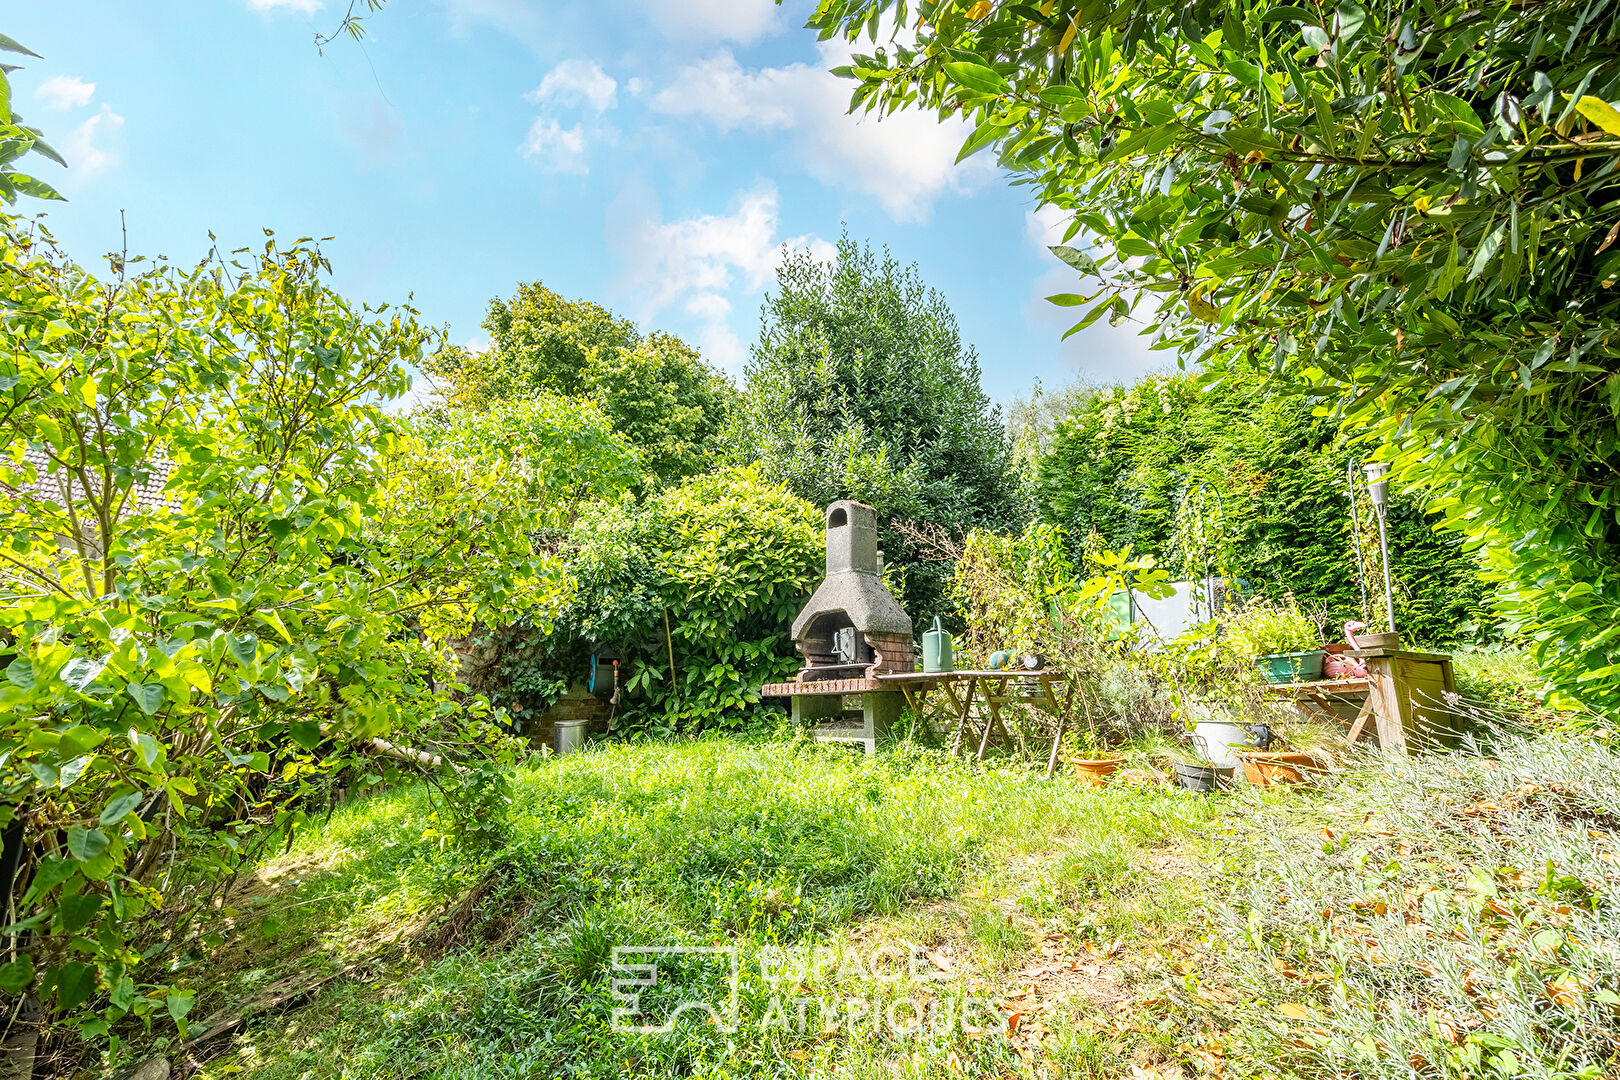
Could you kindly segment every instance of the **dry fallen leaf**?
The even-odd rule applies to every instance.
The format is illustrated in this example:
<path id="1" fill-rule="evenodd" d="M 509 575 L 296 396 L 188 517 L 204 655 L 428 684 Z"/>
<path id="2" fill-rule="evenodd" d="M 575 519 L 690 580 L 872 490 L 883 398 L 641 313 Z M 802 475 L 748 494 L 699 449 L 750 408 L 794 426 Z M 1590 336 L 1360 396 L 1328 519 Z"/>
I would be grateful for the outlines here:
<path id="1" fill-rule="evenodd" d="M 1544 990 L 1548 999 L 1561 1006 L 1579 1011 L 1581 1007 L 1579 994 L 1580 990 L 1579 984 L 1569 977 L 1554 981 L 1550 981 L 1545 984 Z"/>
<path id="2" fill-rule="evenodd" d="M 1291 1002 L 1286 1002 L 1278 1006 L 1277 1011 L 1283 1015 L 1295 1019 L 1308 1019 L 1311 1015 L 1308 1009 L 1302 1005 Z"/>

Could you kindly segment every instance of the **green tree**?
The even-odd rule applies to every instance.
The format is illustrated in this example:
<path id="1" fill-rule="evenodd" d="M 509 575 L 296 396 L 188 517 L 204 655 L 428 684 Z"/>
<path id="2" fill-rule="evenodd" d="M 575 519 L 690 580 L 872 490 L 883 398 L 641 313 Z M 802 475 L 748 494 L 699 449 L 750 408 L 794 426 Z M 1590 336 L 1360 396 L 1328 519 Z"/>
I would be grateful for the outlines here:
<path id="1" fill-rule="evenodd" d="M 1532 633 L 1547 670 L 1564 690 L 1604 709 L 1620 709 L 1620 423 L 1620 247 L 1620 109 L 1620 23 L 1610 5 L 1564 2 L 1281 5 L 1253 0 L 1221 4 L 1142 0 L 1121 4 L 874 0 L 825 0 L 810 19 L 825 36 L 875 34 L 886 10 L 915 32 L 914 43 L 890 43 L 841 70 L 857 82 L 852 107 L 885 110 L 914 104 L 975 119 L 964 154 L 988 147 L 1037 201 L 1071 211 L 1073 244 L 1054 249 L 1085 277 L 1059 304 L 1093 305 L 1082 320 L 1139 318 L 1205 365 L 1260 370 L 1330 401 L 1351 431 L 1394 462 L 1396 481 L 1415 486 L 1452 527 L 1482 547 L 1508 615 Z"/>
<path id="2" fill-rule="evenodd" d="M 668 333 L 641 334 L 631 322 L 592 302 L 568 300 L 537 282 L 520 285 L 512 300 L 492 299 L 484 325 L 492 345 L 481 352 L 450 345 L 425 358 L 424 371 L 446 383 L 448 402 L 454 407 L 477 409 L 546 392 L 582 397 L 597 403 L 641 454 L 647 472 L 659 482 L 673 482 L 704 471 L 714 463 L 730 397 L 730 386 L 689 346 Z"/>
<path id="3" fill-rule="evenodd" d="M 50 185 L 28 174 L 17 172 L 15 163 L 29 153 L 36 153 L 65 167 L 65 160 L 45 141 L 37 129 L 26 126 L 12 108 L 12 93 L 8 73 L 16 68 L 11 65 L 0 64 L 0 200 L 13 205 L 18 194 L 59 201 L 63 197 Z M 0 51 L 29 56 L 38 59 L 38 55 L 7 36 L 0 34 Z"/>
<path id="4" fill-rule="evenodd" d="M 739 450 L 796 493 L 818 506 L 845 497 L 867 502 L 879 511 L 881 539 L 888 561 L 903 570 L 904 603 L 914 619 L 953 614 L 943 595 L 944 567 L 918 558 L 909 540 L 892 528 L 891 519 L 910 519 L 960 532 L 977 525 L 1014 526 L 1024 515 L 1000 416 L 982 391 L 976 350 L 962 342 L 957 324 L 942 295 L 924 284 L 915 266 L 903 267 L 886 254 L 881 258 L 846 235 L 840 239 L 836 261 L 824 264 L 806 252 L 788 253 L 778 270 L 777 290 L 764 301 L 762 334 L 749 359 L 736 412 Z"/>
<path id="5" fill-rule="evenodd" d="M 91 1037 L 126 1015 L 185 1017 L 191 997 L 172 986 L 171 967 L 196 941 L 186 914 L 209 902 L 211 887 L 300 822 L 316 782 L 366 751 L 411 756 L 390 740 L 426 734 L 444 753 L 475 759 L 501 748 L 498 732 L 439 688 L 455 676 L 447 650 L 417 631 L 426 624 L 498 623 L 512 607 L 550 604 L 567 582 L 530 532 L 537 521 L 558 520 L 581 489 L 612 493 L 636 472 L 633 455 L 600 412 L 580 401 L 537 401 L 496 416 L 502 436 L 393 421 L 378 404 L 403 392 L 428 336 L 409 308 L 358 309 L 327 288 L 328 266 L 318 250 L 302 244 L 212 259 L 189 273 L 167 268 L 100 280 L 63 258 L 42 231 L 5 219 L 0 235 L 0 431 L 0 639 L 10 657 L 0 684 L 0 824 L 21 830 L 1 990 L 33 990 Z M 134 942 L 157 908 L 173 932 Z"/>

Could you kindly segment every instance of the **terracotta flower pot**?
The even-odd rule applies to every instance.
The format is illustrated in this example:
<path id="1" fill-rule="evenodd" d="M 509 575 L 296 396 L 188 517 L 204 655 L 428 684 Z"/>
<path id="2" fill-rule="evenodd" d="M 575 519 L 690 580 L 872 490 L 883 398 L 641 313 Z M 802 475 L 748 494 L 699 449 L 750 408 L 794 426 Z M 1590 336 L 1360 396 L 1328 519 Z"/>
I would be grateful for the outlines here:
<path id="1" fill-rule="evenodd" d="M 1079 776 L 1094 785 L 1100 785 L 1120 767 L 1125 759 L 1116 757 L 1108 758 L 1082 759 L 1069 759 Z"/>
<path id="2" fill-rule="evenodd" d="M 1304 782 L 1309 774 L 1325 772 L 1325 767 L 1315 755 L 1299 752 L 1236 751 L 1236 755 L 1242 762 L 1247 780 L 1253 785 L 1264 786 L 1275 784 Z"/>

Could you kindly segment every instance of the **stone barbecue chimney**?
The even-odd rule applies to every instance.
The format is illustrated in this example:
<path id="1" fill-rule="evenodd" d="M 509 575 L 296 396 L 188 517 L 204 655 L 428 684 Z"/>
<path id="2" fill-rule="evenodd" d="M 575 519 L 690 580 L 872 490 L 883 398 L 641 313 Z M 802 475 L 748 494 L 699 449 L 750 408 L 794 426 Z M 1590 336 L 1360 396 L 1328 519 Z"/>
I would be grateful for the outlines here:
<path id="1" fill-rule="evenodd" d="M 913 671 L 915 665 L 912 622 L 880 579 L 875 512 L 871 506 L 843 499 L 826 507 L 826 576 L 793 623 L 792 635 L 807 664 L 797 677 L 800 682 L 872 676 L 881 673 Z"/>

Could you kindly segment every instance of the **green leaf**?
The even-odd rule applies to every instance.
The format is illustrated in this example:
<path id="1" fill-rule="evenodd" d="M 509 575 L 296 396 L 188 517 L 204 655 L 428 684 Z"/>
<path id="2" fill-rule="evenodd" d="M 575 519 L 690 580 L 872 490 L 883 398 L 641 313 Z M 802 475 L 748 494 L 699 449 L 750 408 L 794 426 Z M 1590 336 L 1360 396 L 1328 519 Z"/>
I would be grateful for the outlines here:
<path id="1" fill-rule="evenodd" d="M 254 614 L 260 621 L 275 630 L 277 634 L 289 644 L 293 644 L 293 639 L 278 613 L 271 609 L 261 609 Z"/>
<path id="2" fill-rule="evenodd" d="M 105 903 L 103 897 L 92 893 L 80 893 L 70 896 L 66 896 L 61 899 L 58 909 L 58 918 L 62 929 L 69 933 L 77 933 L 92 921 Z"/>
<path id="3" fill-rule="evenodd" d="M 103 672 L 105 665 L 103 661 L 82 657 L 73 657 L 62 667 L 59 676 L 69 688 L 82 693 Z"/>
<path id="4" fill-rule="evenodd" d="M 978 126 L 964 143 L 955 160 L 959 163 L 1003 136 L 1008 130 L 1005 126 L 986 120 Z"/>
<path id="5" fill-rule="evenodd" d="M 144 732 L 137 732 L 135 736 L 135 741 L 139 751 L 141 759 L 148 768 L 152 768 L 165 752 L 163 744 L 151 734 Z"/>
<path id="6" fill-rule="evenodd" d="M 47 856 L 40 860 L 23 900 L 23 908 L 32 906 L 45 896 L 53 889 L 75 875 L 78 871 L 77 865 L 73 860 L 56 856 Z"/>
<path id="7" fill-rule="evenodd" d="M 5 674 L 9 682 L 23 690 L 30 690 L 34 688 L 35 682 L 31 661 L 24 657 L 18 657 L 7 666 Z"/>
<path id="8" fill-rule="evenodd" d="M 99 829 L 86 829 L 81 826 L 70 826 L 67 832 L 67 847 L 71 855 L 80 862 L 88 861 L 105 853 L 110 844 L 109 837 Z"/>
<path id="9" fill-rule="evenodd" d="M 0 51 L 17 53 L 40 59 L 44 59 L 5 34 L 0 34 Z"/>
<path id="10" fill-rule="evenodd" d="M 64 1011 L 72 1010 L 89 998 L 95 987 L 94 967 L 75 961 L 63 965 L 56 973 L 55 981 L 58 1008 Z"/>
<path id="11" fill-rule="evenodd" d="M 321 744 L 323 738 L 319 725 L 311 721 L 297 721 L 289 725 L 290 734 L 293 741 L 306 750 L 313 750 Z"/>
<path id="12" fill-rule="evenodd" d="M 12 173 L 8 177 L 19 192 L 37 198 L 50 200 L 65 201 L 64 197 L 49 184 L 31 176 L 16 173 Z"/>
<path id="13" fill-rule="evenodd" d="M 33 151 L 66 168 L 68 163 L 54 148 L 44 141 L 36 137 L 33 143 Z"/>
<path id="14" fill-rule="evenodd" d="M 1269 10 L 1261 16 L 1261 22 L 1306 22 L 1315 23 L 1319 20 L 1316 14 L 1306 9 L 1292 6 L 1281 6 Z"/>
<path id="15" fill-rule="evenodd" d="M 71 727 L 61 733 L 57 751 L 63 759 L 75 758 L 85 754 L 99 746 L 108 738 L 104 732 L 87 725 L 79 724 Z"/>
<path id="16" fill-rule="evenodd" d="M 143 799 L 143 792 L 133 791 L 110 800 L 99 815 L 99 823 L 106 828 L 115 825 L 137 809 Z"/>
<path id="17" fill-rule="evenodd" d="M 256 663 L 258 640 L 256 633 L 248 632 L 240 635 L 228 634 L 227 639 L 229 650 L 240 664 L 247 667 L 254 667 Z"/>
<path id="18" fill-rule="evenodd" d="M 1006 79 L 994 70 L 981 64 L 962 62 L 949 62 L 943 65 L 947 76 L 958 85 L 981 94 L 998 95 L 1010 93 L 1011 88 Z"/>
<path id="19" fill-rule="evenodd" d="M 1075 247 L 1064 245 L 1057 245 L 1049 248 L 1053 253 L 1072 268 L 1084 274 L 1097 274 L 1097 267 L 1095 261 L 1085 252 Z"/>
<path id="20" fill-rule="evenodd" d="M 146 715 L 154 715 L 163 705 L 167 698 L 167 691 L 161 684 L 129 683 L 126 690 Z"/>
<path id="21" fill-rule="evenodd" d="M 32 985 L 35 974 L 31 958 L 25 952 L 16 961 L 0 964 L 0 991 L 16 994 L 22 992 Z"/>
<path id="22" fill-rule="evenodd" d="M 169 994 L 166 999 L 167 1009 L 171 1017 L 177 1021 L 183 1020 L 190 1012 L 194 1003 L 194 992 L 187 991 Z"/>

